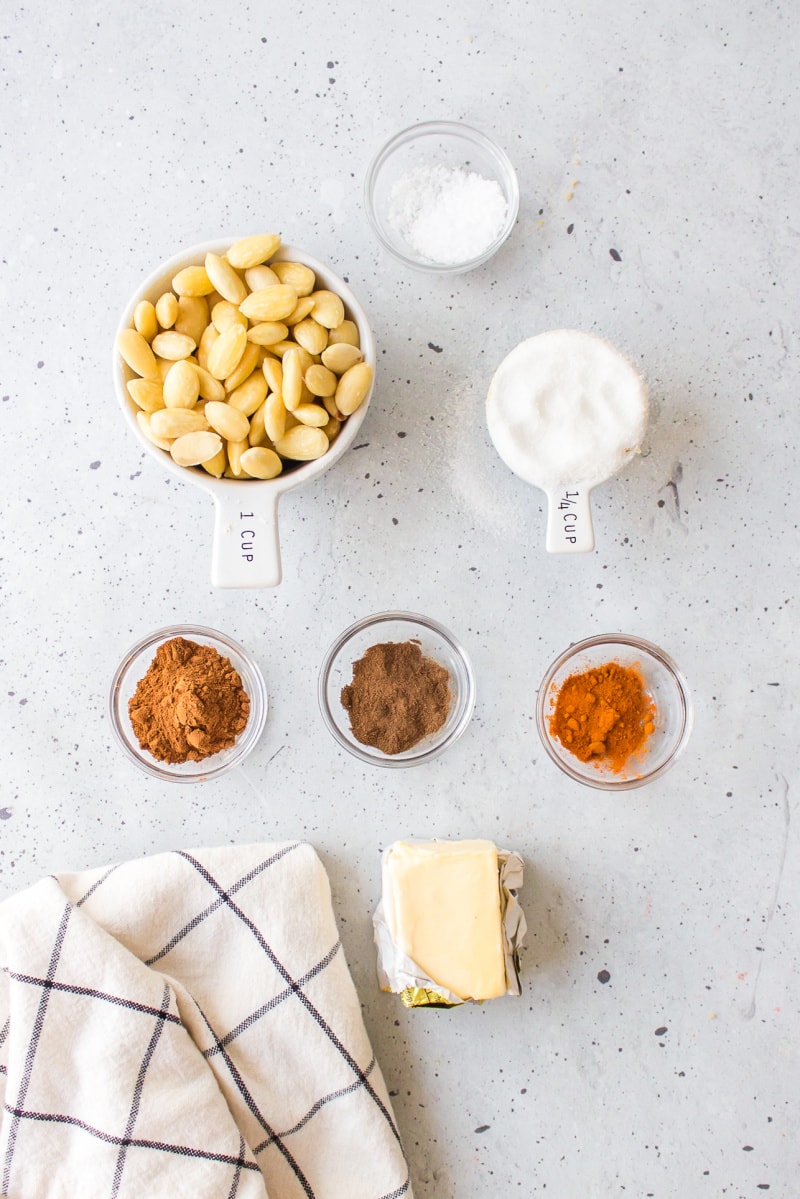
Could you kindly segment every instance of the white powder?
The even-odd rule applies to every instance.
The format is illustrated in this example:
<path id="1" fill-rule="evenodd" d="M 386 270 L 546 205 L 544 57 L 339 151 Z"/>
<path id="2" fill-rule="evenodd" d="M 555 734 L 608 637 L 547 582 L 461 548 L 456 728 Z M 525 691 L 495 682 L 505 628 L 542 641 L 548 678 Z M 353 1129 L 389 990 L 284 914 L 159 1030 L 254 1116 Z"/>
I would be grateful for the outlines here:
<path id="1" fill-rule="evenodd" d="M 487 401 L 487 418 L 490 435 L 502 459 L 521 478 L 549 492 L 570 484 L 590 487 L 612 476 L 634 455 L 645 433 L 648 413 L 647 393 L 642 379 L 628 359 L 602 338 L 579 331 L 557 330 L 532 337 L 519 344 L 499 366 L 490 385 Z"/>
<path id="2" fill-rule="evenodd" d="M 419 166 L 396 181 L 391 190 L 388 216 L 391 224 L 417 254 L 435 263 L 445 265 L 466 262 L 481 255 L 501 232 L 507 216 L 507 203 L 499 184 L 476 173 L 440 165 Z"/>

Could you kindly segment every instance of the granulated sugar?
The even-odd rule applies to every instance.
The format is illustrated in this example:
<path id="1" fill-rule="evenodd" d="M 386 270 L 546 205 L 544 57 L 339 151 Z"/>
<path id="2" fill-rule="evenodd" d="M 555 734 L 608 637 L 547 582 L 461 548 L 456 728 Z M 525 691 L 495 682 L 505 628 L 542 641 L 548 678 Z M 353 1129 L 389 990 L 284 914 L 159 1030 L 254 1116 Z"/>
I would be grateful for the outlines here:
<path id="1" fill-rule="evenodd" d="M 519 477 L 545 490 L 556 490 L 571 483 L 592 486 L 614 475 L 636 452 L 647 428 L 648 400 L 644 380 L 625 356 L 601 337 L 575 330 L 553 330 L 524 340 L 507 355 L 495 372 L 487 395 L 486 410 L 489 433 L 502 459 Z"/>
<path id="2" fill-rule="evenodd" d="M 391 191 L 388 220 L 417 254 L 433 262 L 444 265 L 466 262 L 479 256 L 488 248 L 501 232 L 507 216 L 507 202 L 498 183 L 477 173 L 441 165 L 419 166 L 397 180 Z"/>

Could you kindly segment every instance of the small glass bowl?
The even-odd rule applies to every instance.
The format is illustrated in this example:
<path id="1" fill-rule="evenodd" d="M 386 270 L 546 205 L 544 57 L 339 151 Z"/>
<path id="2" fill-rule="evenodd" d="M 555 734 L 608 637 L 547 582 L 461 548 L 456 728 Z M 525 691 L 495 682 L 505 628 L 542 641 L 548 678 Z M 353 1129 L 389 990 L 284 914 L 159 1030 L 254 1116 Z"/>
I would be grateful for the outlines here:
<path id="1" fill-rule="evenodd" d="M 327 652 L 320 671 L 318 695 L 321 712 L 328 729 L 341 746 L 364 762 L 390 768 L 410 767 L 435 758 L 460 737 L 470 721 L 475 701 L 475 683 L 472 667 L 465 650 L 447 629 L 428 617 L 408 612 L 388 611 L 369 616 L 353 624 L 341 634 Z M 405 642 L 410 640 L 417 641 L 423 654 L 443 666 L 450 674 L 451 704 L 447 719 L 440 729 L 402 753 L 387 755 L 375 747 L 363 744 L 356 739 L 351 729 L 348 712 L 341 703 L 341 689 L 352 682 L 352 667 L 372 645 L 388 642 Z"/>
<path id="2" fill-rule="evenodd" d="M 201 782 L 216 777 L 241 764 L 254 747 L 264 729 L 268 706 L 267 689 L 259 667 L 240 645 L 222 633 L 202 626 L 187 625 L 167 627 L 152 633 L 135 644 L 124 657 L 114 675 L 109 696 L 109 713 L 112 728 L 119 743 L 130 759 L 145 772 L 161 779 L 185 783 Z M 250 712 L 247 724 L 232 746 L 199 762 L 191 761 L 173 764 L 158 760 L 140 746 L 129 717 L 129 703 L 141 678 L 145 675 L 160 645 L 178 636 L 199 644 L 211 646 L 229 660 L 240 676 L 242 685 L 250 700 Z"/>
<path id="3" fill-rule="evenodd" d="M 641 786 L 664 774 L 682 753 L 689 739 L 693 721 L 692 702 L 686 681 L 677 666 L 665 652 L 650 642 L 632 635 L 615 634 L 590 637 L 572 645 L 553 662 L 546 673 L 539 689 L 536 709 L 537 727 L 547 753 L 563 772 L 577 781 L 596 788 L 613 791 L 627 790 Z M 569 676 L 597 668 L 611 661 L 625 667 L 636 665 L 642 673 L 647 691 L 656 707 L 655 731 L 648 738 L 641 752 L 630 759 L 620 771 L 615 772 L 601 762 L 593 760 L 583 762 L 568 751 L 550 730 L 550 720 L 560 688 Z"/>
<path id="4" fill-rule="evenodd" d="M 364 194 L 366 212 L 380 244 L 402 264 L 433 274 L 453 275 L 471 270 L 488 261 L 507 239 L 516 221 L 519 209 L 519 189 L 516 173 L 505 152 L 481 132 L 459 122 L 431 121 L 407 128 L 393 137 L 378 151 L 367 171 Z M 499 184 L 507 204 L 506 219 L 497 237 L 477 256 L 465 261 L 444 263 L 432 261 L 420 255 L 403 237 L 390 220 L 393 186 L 415 168 L 438 165 L 472 171 Z"/>

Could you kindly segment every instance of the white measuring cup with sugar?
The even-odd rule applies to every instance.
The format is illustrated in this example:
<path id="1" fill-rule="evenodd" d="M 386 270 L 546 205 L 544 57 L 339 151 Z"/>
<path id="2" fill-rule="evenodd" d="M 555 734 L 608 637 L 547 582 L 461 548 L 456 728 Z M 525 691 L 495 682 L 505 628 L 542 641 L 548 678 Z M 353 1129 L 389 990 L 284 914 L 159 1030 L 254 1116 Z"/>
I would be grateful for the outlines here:
<path id="1" fill-rule="evenodd" d="M 595 545 L 590 502 L 591 490 L 617 473 L 638 451 L 647 426 L 648 400 L 644 381 L 628 359 L 606 341 L 594 335 L 574 330 L 556 330 L 537 335 L 518 344 L 499 365 L 492 379 L 486 401 L 486 415 L 489 434 L 501 458 L 516 475 L 547 493 L 546 551 L 552 553 L 576 553 L 593 551 Z"/>
<path id="2" fill-rule="evenodd" d="M 278 586 L 282 576 L 277 506 L 283 494 L 319 477 L 333 466 L 354 443 L 366 413 L 373 389 L 353 414 L 349 416 L 327 452 L 321 458 L 294 466 L 287 463 L 282 474 L 271 480 L 217 479 L 199 467 L 188 468 L 177 465 L 168 453 L 153 444 L 140 429 L 136 419 L 136 408 L 127 391 L 126 382 L 136 377 L 117 352 L 115 339 L 113 370 L 116 393 L 127 423 L 151 457 L 182 482 L 192 483 L 213 497 L 215 509 L 211 575 L 212 585 L 223 588 L 262 588 Z M 315 272 L 317 287 L 335 292 L 343 300 L 347 316 L 357 324 L 363 360 L 375 367 L 375 341 L 365 313 L 348 285 L 325 265 L 292 245 L 282 245 L 271 261 L 302 262 Z M 130 327 L 137 302 L 144 299 L 154 302 L 171 287 L 172 278 L 186 265 L 202 264 L 208 251 L 222 256 L 237 237 L 193 246 L 160 265 L 135 292 L 124 310 L 117 332 Z"/>

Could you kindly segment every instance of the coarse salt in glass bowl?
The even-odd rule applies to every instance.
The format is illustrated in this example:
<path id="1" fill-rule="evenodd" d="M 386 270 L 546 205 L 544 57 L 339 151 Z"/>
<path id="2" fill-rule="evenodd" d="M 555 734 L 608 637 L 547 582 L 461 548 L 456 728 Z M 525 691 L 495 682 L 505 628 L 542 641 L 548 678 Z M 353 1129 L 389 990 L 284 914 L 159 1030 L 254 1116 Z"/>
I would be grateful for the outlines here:
<path id="1" fill-rule="evenodd" d="M 363 762 L 390 768 L 403 768 L 429 761 L 442 753 L 460 737 L 471 719 L 475 700 L 475 682 L 471 664 L 465 650 L 446 628 L 430 618 L 412 612 L 390 611 L 376 614 L 355 622 L 339 636 L 327 652 L 319 675 L 318 696 L 322 717 L 328 729 L 341 746 Z M 341 689 L 353 681 L 353 666 L 371 646 L 388 642 L 402 643 L 416 640 L 423 655 L 434 660 L 448 671 L 451 700 L 447 718 L 440 729 L 403 752 L 391 755 L 358 741 L 352 731 L 348 712 L 341 703 Z"/>
<path id="2" fill-rule="evenodd" d="M 639 787 L 661 776 L 674 764 L 688 743 L 693 723 L 693 709 L 688 684 L 675 663 L 665 652 L 648 641 L 633 635 L 612 634 L 594 636 L 573 644 L 554 661 L 546 672 L 537 696 L 536 717 L 539 734 L 549 756 L 563 772 L 576 781 L 603 790 L 620 791 Z M 647 739 L 641 750 L 632 756 L 619 771 L 613 771 L 608 764 L 594 758 L 584 762 L 568 750 L 550 729 L 550 721 L 561 686 L 570 676 L 596 669 L 609 662 L 640 669 L 647 694 L 656 706 L 655 730 Z"/>
<path id="3" fill-rule="evenodd" d="M 375 155 L 366 173 L 364 197 L 367 215 L 380 244 L 401 263 L 431 274 L 450 275 L 469 271 L 488 261 L 508 238 L 519 212 L 519 188 L 515 170 L 504 151 L 480 131 L 458 122 L 430 121 L 405 129 L 390 139 Z M 441 229 L 439 243 L 450 251 L 439 257 L 435 238 L 437 227 Z M 505 204 L 498 214 L 497 201 Z"/>
<path id="4" fill-rule="evenodd" d="M 184 783 L 202 782 L 217 777 L 241 764 L 255 746 L 265 726 L 268 706 L 267 690 L 261 671 L 252 657 L 235 641 L 221 632 L 199 625 L 177 625 L 158 630 L 141 639 L 124 656 L 114 675 L 109 696 L 109 715 L 112 728 L 118 742 L 126 754 L 142 771 L 161 779 Z M 239 674 L 243 688 L 251 702 L 247 724 L 231 746 L 199 761 L 170 763 L 158 760 L 140 745 L 130 720 L 129 703 L 140 681 L 147 672 L 160 646 L 177 637 L 216 649 L 221 656 L 228 659 Z"/>

